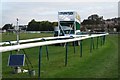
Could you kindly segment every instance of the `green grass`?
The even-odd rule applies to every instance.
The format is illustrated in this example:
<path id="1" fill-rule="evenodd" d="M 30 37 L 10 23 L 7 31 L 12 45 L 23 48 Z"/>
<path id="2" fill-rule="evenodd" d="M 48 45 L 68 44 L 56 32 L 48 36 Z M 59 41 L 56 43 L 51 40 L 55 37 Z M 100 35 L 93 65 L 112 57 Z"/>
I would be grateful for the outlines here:
<path id="1" fill-rule="evenodd" d="M 99 47 L 100 48 L 96 49 L 96 38 L 94 38 L 95 42 L 95 49 L 90 54 L 90 39 L 84 40 L 83 43 L 83 57 L 80 57 L 80 47 L 78 46 L 76 46 L 76 53 L 74 54 L 73 46 L 69 46 L 68 49 L 68 64 L 65 68 L 64 64 L 65 52 L 65 48 L 61 46 L 53 46 L 55 45 L 48 46 L 49 52 L 49 56 L 50 60 L 48 61 L 46 57 L 45 45 L 44 47 L 43 45 L 42 54 L 41 73 L 41 78 L 117 78 L 118 76 L 118 39 L 117 35 L 110 35 L 106 37 L 106 41 L 105 45 L 101 46 L 100 43 L 100 38 L 99 41 Z M 9 55 L 10 52 L 5 52 L 7 53 L 3 53 L 2 58 L 2 62 L 3 78 L 29 78 L 29 77 L 28 73 L 15 74 L 11 74 L 12 67 L 7 66 L 7 59 Z M 26 49 L 25 50 L 29 57 L 33 65 L 36 72 L 36 78 L 38 75 L 38 56 L 39 48 L 37 47 L 34 48 Z M 22 34 L 20 35 L 21 39 L 35 38 L 47 36 L 52 36 L 52 34 Z M 7 35 L 3 34 L 3 41 L 10 40 L 15 40 L 15 35 Z M 23 68 L 27 68 L 26 64 Z M 14 50 L 13 53 L 16 53 Z M 21 52 L 22 54 L 22 51 Z"/>
<path id="2" fill-rule="evenodd" d="M 44 37 L 53 36 L 53 34 L 49 33 L 50 34 L 46 33 L 40 33 L 42 34 L 36 33 L 32 34 L 28 33 L 21 33 L 20 36 L 20 40 L 24 39 L 28 39 L 35 38 Z M 9 41 L 16 40 L 16 34 L 11 34 L 13 33 L 7 34 L 9 33 L 3 33 L 2 36 L 2 41 Z"/>

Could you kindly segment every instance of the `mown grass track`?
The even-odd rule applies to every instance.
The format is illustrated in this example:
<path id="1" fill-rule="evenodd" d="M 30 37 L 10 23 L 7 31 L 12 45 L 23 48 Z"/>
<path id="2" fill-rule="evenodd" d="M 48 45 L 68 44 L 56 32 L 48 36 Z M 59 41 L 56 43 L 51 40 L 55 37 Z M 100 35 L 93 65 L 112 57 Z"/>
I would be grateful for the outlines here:
<path id="1" fill-rule="evenodd" d="M 90 39 L 84 40 L 83 43 L 83 57 L 80 57 L 80 48 L 78 45 L 76 48 L 76 53 L 74 54 L 73 46 L 69 46 L 68 49 L 68 64 L 65 68 L 64 64 L 65 52 L 65 48 L 60 46 L 53 46 L 55 45 L 48 46 L 49 52 L 49 56 L 50 60 L 48 61 L 47 62 L 45 48 L 43 45 L 42 53 L 43 53 L 42 57 L 41 72 L 41 78 L 117 78 L 118 76 L 118 36 L 116 35 L 110 35 L 106 37 L 106 41 L 105 45 L 101 46 L 100 43 L 100 39 L 99 42 L 99 47 L 100 48 L 96 49 L 96 38 L 94 38 L 95 44 L 95 49 L 90 54 Z M 2 62 L 3 78 L 29 78 L 29 77 L 28 73 L 18 74 L 10 74 L 12 69 L 11 68 L 7 66 L 7 59 L 9 55 L 9 52 L 5 52 L 7 53 L 3 53 Z M 29 57 L 33 65 L 36 72 L 36 76 L 33 78 L 37 78 L 38 70 L 38 54 L 39 48 L 37 47 L 34 48 L 26 49 L 25 50 Z M 49 36 L 52 36 L 52 34 L 21 34 L 21 39 L 30 38 Z M 3 37 L 3 41 L 10 39 L 11 40 L 15 40 L 15 35 L 8 38 L 7 38 L 5 34 Z M 27 66 L 24 66 L 24 68 L 27 68 Z M 16 52 L 14 51 L 13 51 L 14 53 Z M 31 36 L 28 36 L 29 35 Z M 22 51 L 21 52 L 22 54 Z"/>

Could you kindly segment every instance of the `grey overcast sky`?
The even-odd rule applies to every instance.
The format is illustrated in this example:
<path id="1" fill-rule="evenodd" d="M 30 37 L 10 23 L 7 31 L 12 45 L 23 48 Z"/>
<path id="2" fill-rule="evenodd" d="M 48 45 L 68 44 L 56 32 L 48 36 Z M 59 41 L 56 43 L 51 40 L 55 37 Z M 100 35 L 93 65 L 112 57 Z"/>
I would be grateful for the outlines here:
<path id="1" fill-rule="evenodd" d="M 11 3 L 9 0 L 5 0 L 3 1 L 2 2 L 2 27 L 5 24 L 10 23 L 14 23 L 12 24 L 16 25 L 16 18 L 19 18 L 19 24 L 23 24 L 21 25 L 28 24 L 32 19 L 36 19 L 34 20 L 38 21 L 46 20 L 51 21 L 57 21 L 57 15 L 58 11 L 67 10 L 77 11 L 80 15 L 81 17 L 81 21 L 84 21 L 82 20 L 87 19 L 87 17 L 93 14 L 98 14 L 99 16 L 103 16 L 105 20 L 106 19 L 111 18 L 118 17 L 118 4 L 117 0 L 113 2 L 112 0 L 108 0 L 111 2 L 108 2 L 107 0 L 104 2 L 95 2 L 94 0 L 91 2 L 83 2 L 76 0 L 79 2 L 73 2 L 74 0 L 68 2 L 64 2 L 61 0 L 61 1 L 62 2 L 49 2 L 46 0 L 43 3 L 42 1 L 40 2 L 31 0 L 27 2 L 18 2 L 20 1 L 16 2 L 15 0 L 11 0 Z M 57 0 L 59 1 L 60 1 L 60 0 Z"/>

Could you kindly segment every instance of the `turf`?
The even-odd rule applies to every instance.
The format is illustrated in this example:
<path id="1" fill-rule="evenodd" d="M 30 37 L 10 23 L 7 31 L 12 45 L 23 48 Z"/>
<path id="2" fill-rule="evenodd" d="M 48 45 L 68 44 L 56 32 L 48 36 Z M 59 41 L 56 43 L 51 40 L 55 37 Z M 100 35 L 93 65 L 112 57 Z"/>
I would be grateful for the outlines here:
<path id="1" fill-rule="evenodd" d="M 95 48 L 90 54 L 90 39 L 84 40 L 83 41 L 83 55 L 84 56 L 80 57 L 80 46 L 76 46 L 76 53 L 74 54 L 73 46 L 69 46 L 68 49 L 68 64 L 65 68 L 64 61 L 65 63 L 65 48 L 61 46 L 53 46 L 55 45 L 48 46 L 49 56 L 49 62 L 46 57 L 46 53 L 45 46 L 42 47 L 42 54 L 41 73 L 41 78 L 118 78 L 118 36 L 116 35 L 110 35 L 106 37 L 106 41 L 104 45 L 101 46 L 99 37 L 99 46 L 97 50 L 96 45 L 96 38 L 94 38 Z M 7 67 L 7 62 L 10 51 L 2 54 L 2 62 L 3 78 L 31 78 L 28 74 L 29 73 L 11 74 L 12 68 L 8 66 Z M 38 58 L 39 48 L 37 47 L 34 48 L 26 49 L 25 50 L 31 61 L 31 62 L 33 65 L 36 72 L 36 76 L 32 77 L 33 78 L 37 78 L 38 76 Z M 35 38 L 47 36 L 51 36 L 54 34 L 27 34 L 23 33 L 25 34 L 20 34 L 21 39 Z M 15 35 L 13 34 L 9 35 L 3 34 L 3 41 L 10 40 L 15 40 Z M 26 64 L 23 68 L 27 68 Z M 13 51 L 13 55 L 14 54 L 17 52 Z M 19 52 L 22 53 L 22 51 Z"/>

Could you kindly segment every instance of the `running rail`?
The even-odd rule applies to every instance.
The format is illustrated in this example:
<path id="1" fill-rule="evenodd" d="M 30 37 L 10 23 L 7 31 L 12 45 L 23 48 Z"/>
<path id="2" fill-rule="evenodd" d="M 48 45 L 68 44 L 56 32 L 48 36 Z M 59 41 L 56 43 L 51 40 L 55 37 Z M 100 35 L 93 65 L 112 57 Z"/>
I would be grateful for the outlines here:
<path id="1" fill-rule="evenodd" d="M 105 34 L 94 34 L 90 36 L 81 37 L 70 39 L 58 40 L 54 40 L 41 42 L 37 42 L 24 44 L 16 45 L 10 46 L 6 46 L 0 47 L 0 52 L 12 51 L 13 50 L 23 49 L 35 47 L 49 45 L 61 43 L 64 43 L 76 41 L 87 39 L 89 38 L 103 36 L 108 35 L 108 33 Z M 69 38 L 71 37 L 70 35 Z M 64 37 L 65 37 L 65 36 L 64 35 Z M 43 38 L 42 37 L 42 39 L 43 39 Z"/>
<path id="2" fill-rule="evenodd" d="M 55 37 L 47 37 L 39 38 L 29 39 L 23 40 L 19 40 L 19 43 L 24 43 L 36 41 L 39 41 L 43 39 L 47 40 L 58 39 L 66 38 L 70 38 L 70 36 L 59 36 Z M 5 45 L 6 45 L 10 44 L 9 42 L 2 42 L 1 41 L 0 46 Z M 76 37 L 80 37 L 89 36 L 87 35 L 72 35 L 71 36 Z M 11 41 L 11 43 L 12 44 L 17 44 L 17 41 Z"/>

